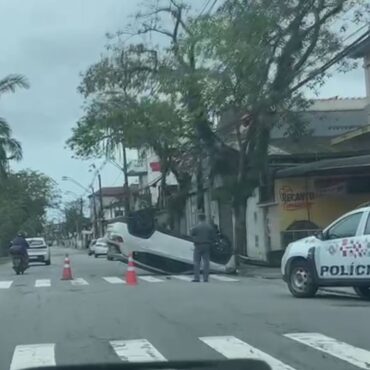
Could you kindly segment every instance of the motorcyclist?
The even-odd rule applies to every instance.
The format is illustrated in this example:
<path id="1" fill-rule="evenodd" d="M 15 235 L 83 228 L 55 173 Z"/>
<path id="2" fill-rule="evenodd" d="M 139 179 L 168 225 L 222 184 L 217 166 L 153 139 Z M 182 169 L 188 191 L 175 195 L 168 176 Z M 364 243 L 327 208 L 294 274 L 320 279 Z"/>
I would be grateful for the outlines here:
<path id="1" fill-rule="evenodd" d="M 10 254 L 15 255 L 21 255 L 25 264 L 28 265 L 28 251 L 29 245 L 25 238 L 25 234 L 22 232 L 18 232 L 16 237 L 11 241 L 9 250 Z"/>

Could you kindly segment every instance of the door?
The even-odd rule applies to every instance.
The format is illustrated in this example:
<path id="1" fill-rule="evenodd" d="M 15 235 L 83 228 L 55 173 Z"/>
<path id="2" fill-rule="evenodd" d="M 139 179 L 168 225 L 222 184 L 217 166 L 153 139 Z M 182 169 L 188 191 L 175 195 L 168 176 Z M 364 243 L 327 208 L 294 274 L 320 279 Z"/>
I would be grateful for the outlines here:
<path id="1" fill-rule="evenodd" d="M 323 237 L 319 244 L 315 250 L 315 260 L 317 272 L 320 278 L 336 280 L 346 280 L 355 278 L 368 277 L 366 263 L 367 246 L 364 242 L 364 237 L 362 234 L 363 226 L 367 212 L 360 211 L 344 216 L 334 223 L 323 233 Z"/>

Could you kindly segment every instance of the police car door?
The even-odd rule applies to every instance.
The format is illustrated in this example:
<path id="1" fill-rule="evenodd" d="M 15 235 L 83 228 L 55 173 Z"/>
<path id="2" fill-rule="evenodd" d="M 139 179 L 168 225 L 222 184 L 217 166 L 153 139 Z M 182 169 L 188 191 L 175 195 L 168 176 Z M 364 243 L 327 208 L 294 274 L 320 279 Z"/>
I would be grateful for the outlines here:
<path id="1" fill-rule="evenodd" d="M 359 211 L 348 214 L 342 217 L 331 225 L 324 232 L 323 239 L 318 247 L 315 251 L 315 259 L 316 267 L 319 278 L 324 279 L 343 280 L 356 278 L 362 276 L 365 272 L 362 267 L 357 267 L 363 264 L 361 260 L 365 252 L 364 247 L 367 248 L 364 244 L 362 233 L 365 221 L 368 212 Z"/>

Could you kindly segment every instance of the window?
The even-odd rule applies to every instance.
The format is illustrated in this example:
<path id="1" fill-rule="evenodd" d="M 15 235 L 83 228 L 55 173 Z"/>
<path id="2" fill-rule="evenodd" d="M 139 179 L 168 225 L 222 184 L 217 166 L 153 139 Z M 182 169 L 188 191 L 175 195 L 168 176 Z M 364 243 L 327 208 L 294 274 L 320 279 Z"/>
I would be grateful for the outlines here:
<path id="1" fill-rule="evenodd" d="M 365 227 L 364 234 L 366 235 L 370 235 L 370 213 L 369 213 Z"/>
<path id="2" fill-rule="evenodd" d="M 363 214 L 363 212 L 360 212 L 350 215 L 339 221 L 327 231 L 327 239 L 335 239 L 355 236 L 360 221 Z"/>

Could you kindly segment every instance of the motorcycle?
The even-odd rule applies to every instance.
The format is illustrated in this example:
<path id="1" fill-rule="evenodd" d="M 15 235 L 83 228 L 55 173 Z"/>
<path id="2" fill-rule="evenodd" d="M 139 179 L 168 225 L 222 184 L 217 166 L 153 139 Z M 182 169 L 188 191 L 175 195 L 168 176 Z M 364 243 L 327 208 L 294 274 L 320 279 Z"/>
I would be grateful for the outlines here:
<path id="1" fill-rule="evenodd" d="M 28 267 L 28 257 L 21 253 L 21 248 L 18 246 L 11 246 L 10 251 L 10 253 L 12 257 L 13 268 L 17 275 L 24 274 L 24 272 Z"/>
<path id="2" fill-rule="evenodd" d="M 13 264 L 13 268 L 17 275 L 24 274 L 24 272 L 27 268 L 28 267 L 26 263 L 24 261 L 24 257 L 20 255 L 14 255 L 12 258 Z"/>

